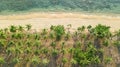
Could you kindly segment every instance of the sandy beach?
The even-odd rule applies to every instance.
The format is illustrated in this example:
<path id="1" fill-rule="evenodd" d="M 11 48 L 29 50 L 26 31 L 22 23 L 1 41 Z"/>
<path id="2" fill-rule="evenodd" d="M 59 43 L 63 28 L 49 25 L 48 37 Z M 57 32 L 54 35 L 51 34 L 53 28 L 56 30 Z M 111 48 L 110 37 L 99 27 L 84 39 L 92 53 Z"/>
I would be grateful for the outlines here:
<path id="1" fill-rule="evenodd" d="M 23 26 L 27 24 L 31 24 L 32 25 L 32 29 L 37 29 L 37 30 L 45 28 L 49 28 L 52 25 L 60 25 L 58 24 L 66 26 L 69 24 L 73 25 L 72 26 L 72 29 L 76 29 L 78 27 L 83 25 L 87 26 L 90 25 L 94 26 L 98 24 L 102 24 L 105 25 L 110 26 L 112 31 L 115 30 L 116 30 L 120 29 L 120 17 L 118 16 L 119 17 L 115 16 L 111 16 L 95 15 L 88 15 L 80 14 L 74 13 L 76 14 L 68 13 L 45 13 L 47 14 L 43 13 L 32 13 L 34 14 L 19 15 L 14 15 L 4 16 L 0 15 L 0 28 L 5 28 L 11 25 L 23 25 Z"/>

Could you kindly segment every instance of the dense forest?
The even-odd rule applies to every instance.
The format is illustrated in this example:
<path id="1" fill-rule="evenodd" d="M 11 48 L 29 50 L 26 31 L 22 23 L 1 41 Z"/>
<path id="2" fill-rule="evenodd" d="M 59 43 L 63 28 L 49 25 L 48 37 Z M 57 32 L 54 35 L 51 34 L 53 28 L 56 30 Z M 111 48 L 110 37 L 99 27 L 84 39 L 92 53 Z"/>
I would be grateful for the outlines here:
<path id="1" fill-rule="evenodd" d="M 120 9 L 119 11 L 120 5 L 120 0 L 0 0 L 0 12 L 3 11 L 7 10 L 18 11 L 29 10 L 34 8 L 45 9 L 52 9 L 57 10 L 55 9 L 64 10 L 74 10 L 89 11 L 106 11 L 106 10 L 110 11 L 112 10 L 114 12 L 119 13 Z"/>

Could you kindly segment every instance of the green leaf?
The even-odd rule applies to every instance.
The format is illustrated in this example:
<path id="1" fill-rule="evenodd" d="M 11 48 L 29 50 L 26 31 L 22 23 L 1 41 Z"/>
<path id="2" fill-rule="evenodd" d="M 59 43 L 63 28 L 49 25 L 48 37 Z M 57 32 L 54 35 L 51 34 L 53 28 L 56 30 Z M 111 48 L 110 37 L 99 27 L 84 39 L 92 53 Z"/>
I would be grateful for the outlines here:
<path id="1" fill-rule="evenodd" d="M 10 32 L 16 32 L 17 30 L 17 26 L 11 25 L 10 28 Z"/>
<path id="2" fill-rule="evenodd" d="M 32 25 L 31 24 L 27 24 L 26 27 L 28 32 L 32 27 Z"/>
<path id="3" fill-rule="evenodd" d="M 68 61 L 67 58 L 62 58 L 62 63 L 64 63 L 64 64 Z"/>
<path id="4" fill-rule="evenodd" d="M 4 64 L 5 62 L 4 58 L 2 57 L 0 57 L 0 64 Z"/>
<path id="5" fill-rule="evenodd" d="M 15 64 L 20 62 L 20 59 L 19 58 L 15 58 L 11 61 L 14 63 L 15 63 Z"/>
<path id="6" fill-rule="evenodd" d="M 77 64 L 77 61 L 73 59 L 71 59 L 71 63 L 73 64 Z"/>
<path id="7" fill-rule="evenodd" d="M 34 64 L 39 64 L 40 62 L 40 58 L 37 56 L 33 56 L 32 60 L 30 61 Z"/>
<path id="8" fill-rule="evenodd" d="M 112 60 L 112 58 L 111 57 L 107 57 L 104 59 L 105 63 L 106 64 L 110 63 Z"/>
<path id="9" fill-rule="evenodd" d="M 45 58 L 45 59 L 42 60 L 42 63 L 45 65 L 49 63 L 49 60 Z"/>

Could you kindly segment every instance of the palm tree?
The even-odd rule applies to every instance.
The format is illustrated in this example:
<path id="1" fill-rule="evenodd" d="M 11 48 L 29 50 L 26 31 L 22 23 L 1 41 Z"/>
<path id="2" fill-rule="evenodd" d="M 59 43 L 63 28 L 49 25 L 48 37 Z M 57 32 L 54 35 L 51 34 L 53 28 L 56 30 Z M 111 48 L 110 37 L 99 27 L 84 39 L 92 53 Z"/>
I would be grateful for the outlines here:
<path id="1" fill-rule="evenodd" d="M 32 27 L 32 25 L 28 24 L 26 26 L 28 32 Z"/>
<path id="2" fill-rule="evenodd" d="M 54 33 L 55 31 L 56 39 L 57 41 L 61 40 L 62 36 L 66 33 L 65 32 L 64 26 L 60 25 L 56 26 L 55 25 Z"/>
<path id="3" fill-rule="evenodd" d="M 5 62 L 4 58 L 2 57 L 0 57 L 0 66 L 3 67 L 3 65 Z"/>
<path id="4" fill-rule="evenodd" d="M 17 32 L 17 27 L 13 25 L 11 25 L 10 28 L 10 32 Z"/>
<path id="5" fill-rule="evenodd" d="M 19 25 L 18 30 L 22 32 L 24 31 L 24 27 Z"/>
<path id="6" fill-rule="evenodd" d="M 109 26 L 105 26 L 105 25 L 98 24 L 96 27 L 91 29 L 92 32 L 90 33 L 92 34 L 96 37 L 94 37 L 95 39 L 94 43 L 95 41 L 95 46 L 99 48 L 103 45 L 101 45 L 105 39 L 109 39 L 111 35 L 110 28 Z"/>

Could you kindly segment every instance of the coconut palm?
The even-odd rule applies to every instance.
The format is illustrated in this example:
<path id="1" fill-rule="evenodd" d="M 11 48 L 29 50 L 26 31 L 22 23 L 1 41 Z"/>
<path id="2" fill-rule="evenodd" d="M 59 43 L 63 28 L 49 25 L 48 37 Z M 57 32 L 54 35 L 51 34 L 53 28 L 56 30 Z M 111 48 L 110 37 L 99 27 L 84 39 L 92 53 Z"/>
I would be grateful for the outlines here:
<path id="1" fill-rule="evenodd" d="M 56 26 L 55 26 L 54 30 L 56 38 L 57 41 L 61 40 L 62 36 L 66 33 L 65 32 L 64 26 L 60 25 Z"/>
<path id="2" fill-rule="evenodd" d="M 24 27 L 19 25 L 18 28 L 19 31 L 23 32 L 24 31 Z"/>
<path id="3" fill-rule="evenodd" d="M 95 41 L 95 45 L 98 49 L 99 48 L 103 45 L 101 45 L 105 39 L 109 39 L 111 36 L 110 27 L 108 26 L 102 25 L 100 24 L 98 25 L 94 28 L 91 29 L 91 35 L 92 33 L 95 37 L 94 36 L 95 40 L 94 43 Z"/>
<path id="4" fill-rule="evenodd" d="M 32 25 L 28 24 L 26 26 L 28 32 L 32 27 Z"/>
<path id="5" fill-rule="evenodd" d="M 113 37 L 111 34 L 109 26 L 101 25 L 100 24 L 95 27 L 93 29 L 93 27 L 89 25 L 87 28 L 88 29 L 87 32 L 85 26 L 78 27 L 78 28 L 75 32 L 71 32 L 69 33 L 68 31 L 66 32 L 63 25 L 51 26 L 50 30 L 48 29 L 43 29 L 42 31 L 38 32 L 31 32 L 24 31 L 25 29 L 24 27 L 20 26 L 13 26 L 13 25 L 9 28 L 8 29 L 10 30 L 1 29 L 0 32 L 0 63 L 1 67 L 3 66 L 7 67 L 9 66 L 13 67 L 15 66 L 22 67 L 26 66 L 31 67 L 29 66 L 36 67 L 59 67 L 98 67 L 99 64 L 104 64 L 104 63 L 108 64 L 110 63 L 112 58 L 106 58 L 106 56 L 108 56 L 104 51 L 104 49 L 106 49 L 110 47 L 113 47 L 113 42 L 119 49 L 120 45 L 120 42 L 119 37 L 120 37 L 119 33 L 120 30 L 116 32 L 114 36 L 118 38 L 112 40 L 109 38 Z M 27 28 L 28 31 L 30 31 L 31 27 L 31 26 L 28 25 Z M 100 45 L 99 49 L 97 49 L 97 46 Z M 114 48 L 116 48 L 115 46 Z"/>
<path id="6" fill-rule="evenodd" d="M 10 32 L 17 32 L 17 26 L 11 25 L 10 28 Z"/>

